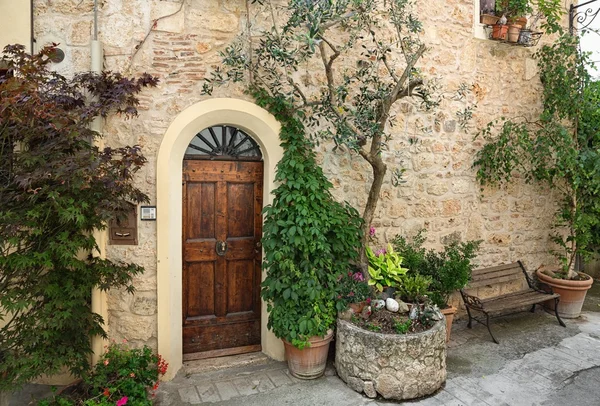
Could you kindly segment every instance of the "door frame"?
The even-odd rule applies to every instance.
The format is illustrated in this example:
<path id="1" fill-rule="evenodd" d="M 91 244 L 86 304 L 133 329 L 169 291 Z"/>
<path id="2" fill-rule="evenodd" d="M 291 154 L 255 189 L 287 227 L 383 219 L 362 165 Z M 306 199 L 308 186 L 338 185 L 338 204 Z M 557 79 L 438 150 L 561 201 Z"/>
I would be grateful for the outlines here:
<path id="1" fill-rule="evenodd" d="M 182 331 L 182 192 L 181 184 L 183 159 L 186 150 L 196 133 L 208 127 L 225 124 L 238 127 L 248 133 L 259 145 L 263 155 L 264 167 L 263 206 L 272 203 L 272 192 L 275 187 L 275 167 L 283 155 L 279 137 L 280 124 L 269 112 L 250 102 L 231 98 L 216 98 L 199 102 L 187 108 L 176 117 L 167 130 L 159 148 L 156 167 L 157 175 L 157 275 L 158 321 L 157 327 L 158 351 L 169 363 L 170 367 L 163 379 L 168 380 L 172 379 L 183 364 Z M 284 360 L 283 345 L 267 327 L 268 316 L 265 304 L 261 300 L 261 338 L 262 352 L 275 360 Z M 261 277 L 264 281 L 265 275 L 264 271 Z"/>

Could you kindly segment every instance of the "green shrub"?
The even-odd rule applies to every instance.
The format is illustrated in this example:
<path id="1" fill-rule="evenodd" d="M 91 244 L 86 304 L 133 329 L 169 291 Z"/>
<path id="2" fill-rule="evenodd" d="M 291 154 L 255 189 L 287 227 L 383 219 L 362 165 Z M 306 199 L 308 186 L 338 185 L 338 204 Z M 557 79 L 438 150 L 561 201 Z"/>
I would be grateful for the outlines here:
<path id="1" fill-rule="evenodd" d="M 408 275 L 419 275 L 431 278 L 430 295 L 432 302 L 441 308 L 447 307 L 450 294 L 455 290 L 463 288 L 469 282 L 474 265 L 471 261 L 475 256 L 482 241 L 469 241 L 464 243 L 454 240 L 444 246 L 443 251 L 427 250 L 422 246 L 425 241 L 425 231 L 421 230 L 411 241 L 401 236 L 396 236 L 393 243 L 398 252 L 404 259 L 404 264 L 408 269 Z"/>
<path id="2" fill-rule="evenodd" d="M 277 166 L 276 181 L 279 185 L 275 190 L 273 203 L 265 208 L 263 244 L 265 255 L 263 267 L 268 273 L 262 285 L 262 296 L 266 303 L 269 314 L 268 326 L 276 336 L 285 340 L 300 348 L 306 346 L 311 336 L 324 336 L 334 325 L 337 313 L 337 285 L 339 276 L 346 274 L 358 256 L 361 220 L 357 212 L 350 205 L 336 202 L 330 192 L 331 185 L 316 162 L 313 146 L 307 139 L 301 119 L 285 99 L 269 97 L 264 91 L 256 91 L 253 95 L 259 105 L 266 107 L 282 124 L 280 135 L 284 154 Z"/>
<path id="3" fill-rule="evenodd" d="M 419 303 L 423 302 L 425 296 L 431 295 L 430 294 L 429 288 L 432 283 L 432 277 L 415 273 L 413 274 L 408 274 L 402 277 L 400 283 L 397 288 L 396 296 L 400 297 L 404 301 L 414 303 Z"/>

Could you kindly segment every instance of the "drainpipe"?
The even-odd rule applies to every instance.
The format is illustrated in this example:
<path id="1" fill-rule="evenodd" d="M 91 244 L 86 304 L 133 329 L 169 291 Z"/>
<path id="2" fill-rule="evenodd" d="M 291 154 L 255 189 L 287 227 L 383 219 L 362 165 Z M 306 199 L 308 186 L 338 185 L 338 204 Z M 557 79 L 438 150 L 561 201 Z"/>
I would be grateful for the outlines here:
<path id="1" fill-rule="evenodd" d="M 30 49 L 30 53 L 33 54 L 35 53 L 34 44 L 35 41 L 34 36 L 34 3 L 33 5 L 34 0 L 30 0 L 30 44 L 31 48 Z"/>
<path id="2" fill-rule="evenodd" d="M 93 38 L 90 43 L 91 61 L 91 71 L 100 74 L 103 69 L 104 58 L 102 44 L 98 39 L 98 8 L 97 0 L 94 0 L 94 20 L 93 29 L 94 27 Z M 102 316 L 104 323 L 104 328 L 108 333 L 108 310 L 106 293 L 96 288 L 92 292 L 91 308 L 93 312 Z M 95 230 L 94 235 L 99 251 L 93 254 L 103 259 L 106 258 L 107 230 Z M 92 337 L 92 364 L 96 364 L 103 353 L 106 340 L 99 336 Z M 102 133 L 103 119 L 97 116 L 91 124 L 91 129 L 99 133 Z M 97 139 L 96 144 L 101 150 L 104 146 L 104 141 L 101 139 Z"/>

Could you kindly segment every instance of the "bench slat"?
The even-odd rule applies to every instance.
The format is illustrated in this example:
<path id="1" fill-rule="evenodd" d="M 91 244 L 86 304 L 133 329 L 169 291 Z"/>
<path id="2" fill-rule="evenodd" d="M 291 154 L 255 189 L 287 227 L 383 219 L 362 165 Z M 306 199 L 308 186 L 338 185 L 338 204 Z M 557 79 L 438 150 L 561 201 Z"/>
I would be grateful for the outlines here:
<path id="1" fill-rule="evenodd" d="M 472 281 L 477 281 L 496 278 L 499 277 L 511 275 L 517 275 L 522 276 L 522 271 L 519 269 L 511 268 L 513 269 L 508 269 L 504 270 L 496 271 L 492 273 L 478 274 L 472 276 Z"/>
<path id="2" fill-rule="evenodd" d="M 491 267 L 487 268 L 482 268 L 474 270 L 473 270 L 472 274 L 474 275 L 478 274 L 482 274 L 509 269 L 515 268 L 521 270 L 519 262 L 512 262 L 514 263 L 505 264 Z"/>
<path id="3" fill-rule="evenodd" d="M 477 281 L 473 281 L 468 284 L 467 289 L 477 288 L 479 287 L 495 285 L 496 284 L 508 282 L 513 280 L 524 279 L 524 276 L 521 274 L 511 274 L 511 275 Z"/>
<path id="4" fill-rule="evenodd" d="M 534 291 L 530 291 L 532 292 L 525 294 L 520 297 L 494 301 L 484 304 L 484 309 L 489 312 L 493 313 L 516 308 L 528 306 L 546 301 L 555 297 L 559 297 L 559 294 L 546 294 Z"/>

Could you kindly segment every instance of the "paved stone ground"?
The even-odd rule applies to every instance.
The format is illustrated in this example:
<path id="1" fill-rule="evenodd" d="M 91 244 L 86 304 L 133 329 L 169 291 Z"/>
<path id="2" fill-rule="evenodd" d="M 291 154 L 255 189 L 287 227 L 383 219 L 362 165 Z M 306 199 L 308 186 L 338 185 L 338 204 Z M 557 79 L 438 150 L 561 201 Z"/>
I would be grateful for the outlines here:
<path id="1" fill-rule="evenodd" d="M 516 406 L 525 405 L 552 406 L 567 405 L 600 406 L 600 301 L 595 297 L 591 297 L 581 318 L 576 320 L 565 320 L 567 328 L 560 327 L 553 316 L 540 310 L 534 314 L 524 312 L 494 320 L 492 327 L 501 344 L 492 343 L 485 326 L 477 325 L 469 331 L 464 321 L 455 323 L 448 351 L 448 379 L 445 387 L 434 396 L 403 404 L 425 406 L 451 405 Z M 181 374 L 173 381 L 162 385 L 157 404 L 179 406 L 199 404 L 260 406 L 277 405 L 383 405 L 391 403 L 381 399 L 371 400 L 352 391 L 336 376 L 333 367 L 329 365 L 325 377 L 314 381 L 301 381 L 289 375 L 285 364 L 265 359 L 260 363 L 225 370 L 202 372 L 202 362 Z"/>
<path id="2" fill-rule="evenodd" d="M 588 294 L 581 319 L 565 320 L 567 328 L 560 327 L 553 316 L 540 310 L 533 314 L 525 312 L 493 320 L 492 327 L 501 344 L 497 345 L 492 342 L 484 326 L 476 325 L 470 331 L 463 320 L 454 323 L 452 339 L 448 348 L 448 379 L 444 388 L 434 396 L 403 404 L 425 406 L 453 405 L 496 406 L 596 406 L 600 405 L 600 284 L 596 283 Z M 351 390 L 337 376 L 331 364 L 323 378 L 312 381 L 302 381 L 290 376 L 284 363 L 273 361 L 261 355 L 238 357 L 236 367 L 223 369 L 224 358 L 188 365 L 173 381 L 161 384 L 156 404 L 162 406 L 183 406 L 201 404 L 220 406 L 235 405 L 254 406 L 285 405 L 372 406 L 395 404 L 381 399 L 371 400 Z M 29 385 L 26 391 L 13 396 L 9 406 L 27 406 L 32 396 L 39 398 L 50 389 L 41 385 Z"/>

